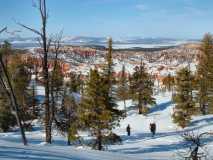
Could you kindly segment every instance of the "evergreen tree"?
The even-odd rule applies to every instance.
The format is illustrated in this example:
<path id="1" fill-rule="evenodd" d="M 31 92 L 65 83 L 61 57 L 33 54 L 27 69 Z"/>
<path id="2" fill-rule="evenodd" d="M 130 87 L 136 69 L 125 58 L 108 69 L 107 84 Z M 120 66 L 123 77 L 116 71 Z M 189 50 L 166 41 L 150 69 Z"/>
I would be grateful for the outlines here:
<path id="1" fill-rule="evenodd" d="M 120 100 L 123 100 L 125 113 L 127 116 L 126 101 L 127 100 L 129 95 L 128 92 L 129 94 L 129 89 L 127 77 L 125 70 L 125 66 L 123 65 L 122 69 L 122 73 L 118 83 L 118 86 L 117 95 Z"/>
<path id="2" fill-rule="evenodd" d="M 61 108 L 58 110 L 56 118 L 56 123 L 57 127 L 62 133 L 66 133 L 67 135 L 67 144 L 71 146 L 71 142 L 73 142 L 78 139 L 78 129 L 80 129 L 79 114 L 80 116 L 78 104 L 75 100 L 74 96 L 72 92 L 69 92 L 69 90 L 65 88 L 64 91 L 64 95 L 63 93 Z"/>
<path id="3" fill-rule="evenodd" d="M 200 104 L 200 109 L 203 114 L 212 113 L 213 113 L 213 62 L 213 38 L 211 34 L 206 34 L 203 39 L 200 50 L 201 50 L 201 54 L 199 58 L 199 63 L 197 71 L 198 87 L 199 85 L 198 89 L 199 93 L 198 92 L 198 97 Z"/>
<path id="4" fill-rule="evenodd" d="M 174 109 L 173 118 L 174 122 L 176 123 L 183 128 L 187 126 L 189 123 L 191 119 L 191 117 L 195 112 L 196 111 L 195 106 L 195 102 L 193 101 L 193 97 L 192 90 L 193 92 L 192 83 L 192 76 L 191 72 L 188 68 L 184 68 L 177 72 L 177 74 L 175 83 L 176 87 L 176 92 L 173 98 L 174 103 L 176 104 Z"/>
<path id="5" fill-rule="evenodd" d="M 24 126 L 23 128 L 23 123 L 20 111 L 20 107 L 17 100 L 13 87 L 11 80 L 6 67 L 3 60 L 3 56 L 1 55 L 5 54 L 0 52 L 0 84 L 1 89 L 7 94 L 8 98 L 9 102 L 10 100 L 11 110 L 12 112 L 16 118 L 17 123 L 20 129 L 20 131 L 22 139 L 24 145 L 27 145 L 27 140 L 25 135 Z"/>
<path id="6" fill-rule="evenodd" d="M 29 100 L 29 92 L 28 87 L 30 82 L 31 76 L 28 70 L 28 66 L 22 62 L 20 55 L 16 54 L 10 56 L 10 64 L 8 67 L 8 74 L 10 77 L 17 101 L 18 105 L 21 106 L 21 111 L 22 119 L 25 121 L 29 120 L 32 118 L 32 114 L 30 106 L 29 108 L 31 102 Z"/>
<path id="7" fill-rule="evenodd" d="M 62 90 L 63 86 L 64 77 L 63 75 L 61 66 L 59 64 L 58 60 L 55 60 L 55 62 L 54 67 L 52 71 L 49 75 L 50 80 L 49 83 L 50 81 L 49 87 L 50 85 L 50 100 L 51 104 L 50 107 L 51 105 L 50 112 L 50 122 L 51 126 L 55 117 L 56 108 L 58 107 L 58 103 L 57 102 L 59 101 L 59 97 L 61 97 L 60 94 Z"/>
<path id="8" fill-rule="evenodd" d="M 3 92 L 3 90 L 0 84 L 0 131 L 5 132 L 7 132 L 10 128 L 11 127 L 15 126 L 16 124 L 16 120 L 14 115 L 12 114 L 11 109 L 10 103 L 9 103 L 7 95 Z"/>
<path id="9" fill-rule="evenodd" d="M 79 75 L 72 73 L 71 72 L 70 79 L 70 80 L 64 84 L 61 90 L 63 92 L 61 98 L 62 101 L 60 107 L 59 105 L 56 117 L 56 123 L 57 127 L 62 133 L 66 133 L 67 135 L 67 144 L 71 146 L 71 142 L 75 142 L 78 138 L 78 130 L 80 129 L 79 114 L 79 102 L 76 102 L 75 95 L 75 94 L 80 92 L 81 83 Z M 59 77 L 62 77 L 60 74 L 59 75 Z M 62 83 L 64 82 L 62 81 L 61 81 Z"/>
<path id="10" fill-rule="evenodd" d="M 5 65 L 6 71 L 8 69 L 8 65 L 9 57 L 10 56 L 12 52 L 12 48 L 10 43 L 7 41 L 3 41 L 5 42 L 1 45 L 0 50 L 0 52 L 2 56 L 3 61 Z"/>
<path id="11" fill-rule="evenodd" d="M 103 136 L 105 132 L 110 130 L 112 126 L 110 125 L 112 120 L 112 117 L 111 110 L 109 110 L 108 105 L 105 101 L 105 97 L 103 95 L 105 88 L 103 88 L 103 82 L 101 77 L 98 71 L 96 69 L 94 70 L 90 70 L 89 79 L 86 85 L 85 92 L 81 102 L 81 120 L 84 124 L 86 126 L 90 129 L 92 133 L 96 138 L 96 142 L 94 146 L 96 148 L 99 150 L 103 150 Z"/>
<path id="12" fill-rule="evenodd" d="M 174 83 L 175 83 L 174 80 L 174 75 L 173 77 L 170 73 L 164 78 L 163 79 L 163 84 L 166 88 L 168 91 L 173 91 Z"/>
<path id="13" fill-rule="evenodd" d="M 80 127 L 79 119 L 79 115 L 80 113 L 78 111 L 78 104 L 76 102 L 73 94 L 69 95 L 71 96 L 66 96 L 64 99 L 65 115 L 65 116 L 67 120 L 67 135 L 68 139 L 67 140 L 69 146 L 73 140 L 74 141 L 78 139 L 78 130 Z"/>
<path id="14" fill-rule="evenodd" d="M 146 70 L 144 63 L 140 63 L 142 64 L 138 67 L 137 65 L 135 68 L 135 70 L 133 74 L 130 79 L 131 83 L 132 96 L 133 100 L 139 101 L 138 102 L 139 115 L 140 114 L 145 114 L 148 112 L 148 108 L 147 106 L 148 104 L 152 105 L 155 104 L 155 100 L 153 96 L 153 91 L 154 83 L 151 77 L 147 71 Z"/>
<path id="15" fill-rule="evenodd" d="M 82 75 L 78 75 L 74 73 L 71 73 L 70 78 L 69 87 L 72 92 L 80 93 L 82 88 L 81 89 L 82 85 L 81 87 L 82 83 L 82 79 L 81 81 L 80 77 Z"/>
<path id="16" fill-rule="evenodd" d="M 110 38 L 108 42 L 108 51 L 106 57 L 106 62 L 105 66 L 103 70 L 103 74 L 101 75 L 103 92 L 102 93 L 102 94 L 104 98 L 104 102 L 107 109 L 110 113 L 112 118 L 111 124 L 112 128 L 117 125 L 119 121 L 123 115 L 123 113 L 119 110 L 117 109 L 117 105 L 115 100 L 115 91 L 114 84 L 115 80 L 113 76 L 114 71 L 113 70 L 113 61 L 112 50 L 113 52 L 112 45 L 112 39 Z"/>

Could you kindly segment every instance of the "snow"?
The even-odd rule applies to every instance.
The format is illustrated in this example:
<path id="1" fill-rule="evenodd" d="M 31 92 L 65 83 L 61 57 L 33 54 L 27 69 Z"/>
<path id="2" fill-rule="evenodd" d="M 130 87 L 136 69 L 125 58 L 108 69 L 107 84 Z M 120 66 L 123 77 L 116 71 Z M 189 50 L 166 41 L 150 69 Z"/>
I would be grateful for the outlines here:
<path id="1" fill-rule="evenodd" d="M 79 145 L 77 146 L 66 146 L 66 138 L 62 136 L 56 131 L 53 132 L 53 144 L 49 145 L 44 143 L 44 129 L 39 121 L 34 121 L 34 131 L 26 133 L 30 144 L 26 147 L 21 144 L 19 132 L 0 133 L 0 159 L 5 160 L 17 160 L 21 159 L 40 160 L 101 160 L 126 160 L 131 158 L 135 160 L 139 159 L 150 160 L 163 160 L 178 159 L 178 155 L 179 151 L 184 151 L 186 146 L 181 135 L 187 131 L 193 131 L 196 133 L 204 132 L 213 130 L 213 115 L 199 116 L 194 116 L 190 126 L 183 130 L 175 125 L 172 121 L 171 116 L 174 106 L 171 101 L 172 94 L 169 92 L 156 94 L 157 105 L 151 107 L 150 111 L 146 116 L 138 115 L 137 111 L 134 107 L 132 100 L 127 100 L 128 116 L 120 122 L 120 127 L 114 129 L 114 132 L 121 136 L 123 140 L 122 144 L 118 145 L 111 145 L 106 148 L 107 150 L 103 152 L 92 150 L 88 147 Z M 209 152 L 209 158 L 213 149 L 213 138 L 209 138 L 204 140 L 208 147 L 205 149 Z M 149 130 L 149 124 L 154 121 L 157 126 L 157 132 L 154 138 L 152 137 Z M 126 126 L 130 123 L 131 131 L 131 135 L 129 138 L 126 134 Z M 124 106 L 122 100 L 117 104 L 121 110 Z M 82 137 L 90 139 L 87 133 L 81 133 Z"/>
<path id="2" fill-rule="evenodd" d="M 35 89 L 36 91 L 36 95 L 42 96 L 45 95 L 45 90 L 44 86 L 38 85 L 38 87 L 37 85 Z"/>
<path id="3" fill-rule="evenodd" d="M 178 127 L 172 122 L 171 115 L 173 111 L 174 105 L 171 101 L 171 93 L 167 93 L 161 94 L 155 97 L 157 101 L 157 105 L 151 108 L 150 113 L 146 116 L 138 115 L 137 111 L 132 111 L 128 112 L 128 117 L 121 121 L 121 126 L 117 129 L 115 131 L 117 134 L 122 135 L 122 139 L 124 139 L 123 145 L 116 145 L 110 146 L 110 151 L 116 152 L 133 155 L 137 155 L 137 157 L 141 157 L 149 159 L 174 159 L 174 157 L 178 157 L 177 154 L 179 150 L 185 149 L 183 144 L 184 144 L 182 136 L 183 133 L 189 131 L 193 131 L 196 133 L 209 131 L 213 130 L 213 115 L 199 116 L 193 117 L 193 121 L 192 121 L 190 126 L 184 130 Z M 157 133 L 155 137 L 151 137 L 149 129 L 149 124 L 154 121 L 157 126 Z M 126 136 L 126 126 L 130 123 L 132 135 L 130 137 Z M 212 151 L 213 139 L 211 139 L 211 143 L 209 145 L 210 150 Z M 127 101 L 127 105 L 131 107 L 131 101 Z M 122 105 L 122 103 L 119 104 Z"/>
<path id="4" fill-rule="evenodd" d="M 113 44 L 113 48 L 116 49 L 124 49 L 139 48 L 160 48 L 165 47 L 176 46 L 187 43 L 187 41 L 174 41 L 176 42 L 165 43 L 161 43 L 145 44 L 141 43 L 137 44 L 127 44 L 129 43 L 125 44 Z"/>
<path id="5" fill-rule="evenodd" d="M 147 158 L 148 157 L 154 157 L 154 159 L 157 157 L 161 159 L 172 155 L 172 153 L 166 153 L 166 149 L 158 150 L 157 146 L 162 145 L 168 145 L 174 142 L 179 140 L 175 137 L 169 136 L 172 135 L 173 131 L 177 129 L 176 125 L 172 123 L 171 117 L 171 113 L 173 108 L 171 101 L 171 93 L 167 93 L 164 95 L 156 96 L 157 101 L 157 105 L 150 109 L 150 113 L 146 116 L 138 115 L 137 111 L 128 112 L 128 116 L 121 122 L 121 126 L 114 131 L 122 136 L 124 140 L 123 145 L 115 145 L 110 147 L 110 150 L 116 152 L 121 152 L 127 154 L 131 154 L 140 156 L 144 157 L 145 154 Z M 157 126 L 157 133 L 156 137 L 152 138 L 149 129 L 149 125 L 151 122 L 155 122 Z M 132 136 L 128 137 L 126 135 L 126 127 L 129 123 L 131 127 Z M 132 102 L 128 101 L 128 106 Z M 160 151 L 161 155 L 160 157 L 158 153 Z"/>
<path id="6" fill-rule="evenodd" d="M 14 144 L 13 142 L 9 142 L 2 140 L 0 140 L 0 159 L 9 160 L 20 160 L 24 159 L 33 160 L 101 160 L 99 159 L 105 160 L 112 159 L 112 157 L 116 157 L 116 160 L 126 160 L 133 157 L 129 156 L 125 156 L 120 154 L 116 154 L 107 152 L 100 152 L 96 151 L 79 149 L 71 147 L 57 146 L 39 145 L 35 146 L 35 145 L 26 146 L 22 146 L 18 144 Z"/>

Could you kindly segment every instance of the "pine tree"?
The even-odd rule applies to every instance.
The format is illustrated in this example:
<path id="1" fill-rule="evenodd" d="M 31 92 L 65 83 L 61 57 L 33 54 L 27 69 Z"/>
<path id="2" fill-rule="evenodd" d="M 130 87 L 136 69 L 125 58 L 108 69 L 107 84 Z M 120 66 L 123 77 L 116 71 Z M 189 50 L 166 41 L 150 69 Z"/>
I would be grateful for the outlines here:
<path id="1" fill-rule="evenodd" d="M 12 52 L 12 48 L 10 43 L 8 41 L 4 41 L 4 42 L 0 48 L 1 48 L 0 51 L 2 55 L 3 61 L 5 65 L 6 71 L 8 69 L 8 65 L 9 57 L 10 56 Z"/>
<path id="2" fill-rule="evenodd" d="M 57 108 L 59 108 L 56 114 L 56 123 L 57 127 L 62 133 L 66 133 L 67 135 L 67 144 L 71 146 L 71 142 L 75 142 L 79 137 L 78 135 L 78 131 L 81 127 L 80 128 L 79 116 L 80 112 L 79 114 L 79 102 L 77 102 L 75 98 L 75 94 L 80 92 L 81 84 L 80 76 L 76 74 L 72 73 L 71 73 L 69 82 L 64 83 L 61 81 L 64 87 L 61 87 L 61 90 L 63 93 L 61 97 L 62 101 L 60 106 Z M 59 78 L 63 76 L 59 74 Z"/>
<path id="3" fill-rule="evenodd" d="M 96 142 L 93 146 L 99 150 L 103 150 L 103 135 L 104 135 L 106 131 L 110 130 L 112 126 L 110 125 L 112 120 L 112 116 L 111 111 L 108 107 L 110 107 L 106 103 L 105 98 L 103 95 L 104 91 L 105 93 L 105 89 L 103 86 L 103 82 L 101 77 L 98 71 L 96 69 L 94 70 L 90 70 L 89 79 L 86 85 L 85 91 L 81 102 L 81 120 L 87 128 L 90 128 L 92 133 L 96 138 Z"/>
<path id="4" fill-rule="evenodd" d="M 201 54 L 199 58 L 199 63 L 197 71 L 198 87 L 199 85 L 198 89 L 199 93 L 198 92 L 198 97 L 200 104 L 200 109 L 203 114 L 212 113 L 213 113 L 213 62 L 213 38 L 211 34 L 206 34 L 203 39 L 200 50 L 201 50 Z"/>
<path id="5" fill-rule="evenodd" d="M 127 115 L 126 102 L 127 98 L 128 100 L 129 93 L 128 95 L 129 91 L 129 88 L 127 78 L 128 78 L 125 71 L 125 66 L 123 65 L 122 69 L 122 73 L 118 83 L 117 95 L 120 100 L 123 100 L 124 105 L 125 115 Z"/>
<path id="6" fill-rule="evenodd" d="M 163 79 L 163 84 L 166 88 L 168 91 L 173 91 L 174 83 L 175 83 L 174 80 L 174 75 L 173 77 L 170 73 L 164 78 Z"/>
<path id="7" fill-rule="evenodd" d="M 20 55 L 16 54 L 15 54 L 11 56 L 10 57 L 10 64 L 8 67 L 8 75 L 9 75 L 14 89 L 15 95 L 17 99 L 17 103 L 19 104 L 21 111 L 22 118 L 24 121 L 31 120 L 32 118 L 31 108 L 28 106 L 32 106 L 30 104 L 29 95 L 30 97 L 28 87 L 30 82 L 31 76 L 28 69 L 29 69 L 27 65 L 22 62 L 21 59 Z"/>
<path id="8" fill-rule="evenodd" d="M 10 128 L 11 127 L 15 126 L 16 125 L 16 121 L 15 117 L 12 113 L 11 110 L 12 112 L 11 108 L 8 98 L 1 87 L 1 84 L 0 87 L 0 131 L 5 132 L 7 132 Z"/>
<path id="9" fill-rule="evenodd" d="M 57 129 L 59 129 L 63 134 L 66 133 L 67 135 L 67 144 L 71 146 L 71 142 L 73 142 L 77 140 L 78 138 L 78 131 L 80 128 L 79 115 L 82 114 L 78 112 L 79 110 L 78 104 L 75 99 L 73 94 L 66 88 L 64 88 L 64 95 L 63 93 L 61 108 L 58 110 L 57 115 L 55 120 L 56 120 Z"/>
<path id="10" fill-rule="evenodd" d="M 112 50 L 113 52 L 112 45 L 112 40 L 113 39 L 109 38 L 108 43 L 108 51 L 105 58 L 106 62 L 105 66 L 103 70 L 103 76 L 105 80 L 106 84 L 106 88 L 108 92 L 109 96 L 112 96 L 113 92 L 112 94 L 113 90 L 113 84 L 114 80 L 113 73 L 114 72 L 113 69 L 114 64 L 113 63 Z"/>
<path id="11" fill-rule="evenodd" d="M 56 109 L 58 105 L 57 103 L 59 100 L 61 90 L 62 92 L 64 77 L 62 71 L 62 69 L 60 65 L 59 64 L 58 60 L 55 60 L 55 62 L 53 70 L 49 75 L 50 80 L 49 83 L 50 81 L 49 87 L 50 85 L 50 100 L 51 104 L 50 107 L 51 105 L 50 111 L 51 115 L 50 113 L 50 123 L 52 126 L 53 121 L 54 121 Z"/>
<path id="12" fill-rule="evenodd" d="M 68 139 L 67 142 L 69 146 L 73 140 L 74 141 L 78 139 L 78 130 L 80 127 L 79 119 L 79 115 L 80 113 L 78 111 L 78 105 L 75 100 L 74 96 L 71 93 L 71 96 L 66 96 L 64 100 L 65 111 L 66 115 L 65 113 L 67 120 L 67 135 Z"/>
<path id="13" fill-rule="evenodd" d="M 27 141 L 24 128 L 23 125 L 23 123 L 20 111 L 20 107 L 17 100 L 13 87 L 11 80 L 6 67 L 4 63 L 2 54 L 0 51 L 0 84 L 2 88 L 6 94 L 8 98 L 9 102 L 10 100 L 11 110 L 12 112 L 16 118 L 17 123 L 20 129 L 20 131 L 22 139 L 24 145 L 27 145 Z"/>
<path id="14" fill-rule="evenodd" d="M 71 73 L 70 76 L 69 87 L 72 92 L 79 93 L 81 92 L 81 89 L 82 85 L 81 87 L 82 83 L 82 80 L 80 78 L 81 75 L 78 75 L 74 73 Z"/>
<path id="15" fill-rule="evenodd" d="M 184 68 L 177 72 L 175 83 L 176 87 L 176 93 L 173 98 L 174 103 L 176 104 L 174 110 L 173 117 L 173 121 L 183 128 L 187 126 L 189 123 L 191 119 L 191 117 L 196 111 L 195 107 L 195 103 L 193 99 L 193 97 L 192 90 L 193 92 L 192 83 L 192 76 L 191 72 L 188 68 Z"/>
<path id="16" fill-rule="evenodd" d="M 153 91 L 154 83 L 151 77 L 147 71 L 146 70 L 144 63 L 140 63 L 142 64 L 138 67 L 137 65 L 135 68 L 135 70 L 133 74 L 130 79 L 131 83 L 132 97 L 134 101 L 135 99 L 138 103 L 139 114 L 146 114 L 148 111 L 149 110 L 147 106 L 148 104 L 152 105 L 155 104 L 155 100 L 153 96 Z"/>
<path id="17" fill-rule="evenodd" d="M 114 66 L 113 62 L 113 58 L 112 51 L 113 51 L 112 46 L 112 40 L 113 39 L 109 38 L 108 45 L 108 51 L 106 55 L 106 62 L 105 66 L 103 70 L 103 74 L 101 75 L 103 92 L 102 93 L 103 96 L 105 100 L 105 104 L 108 110 L 111 114 L 112 119 L 111 124 L 112 128 L 117 125 L 119 125 L 118 121 L 122 118 L 123 114 L 120 110 L 117 109 L 117 107 L 115 95 L 115 88 L 114 83 L 115 85 L 115 79 L 113 76 L 114 71 L 113 70 L 113 66 Z"/>

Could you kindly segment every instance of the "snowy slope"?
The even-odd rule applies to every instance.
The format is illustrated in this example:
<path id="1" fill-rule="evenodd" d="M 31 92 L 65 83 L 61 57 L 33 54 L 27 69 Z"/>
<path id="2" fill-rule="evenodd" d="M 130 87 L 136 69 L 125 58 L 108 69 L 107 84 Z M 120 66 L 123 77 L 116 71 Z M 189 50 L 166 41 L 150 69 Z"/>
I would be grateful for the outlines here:
<path id="1" fill-rule="evenodd" d="M 113 130 L 122 137 L 123 143 L 119 145 L 112 145 L 107 147 L 108 151 L 102 152 L 91 150 L 87 147 L 83 146 L 73 147 L 66 146 L 66 138 L 54 131 L 54 140 L 52 145 L 46 145 L 43 143 L 44 137 L 43 127 L 42 129 L 37 121 L 35 124 L 34 131 L 26 133 L 29 140 L 29 146 L 25 147 L 20 143 L 20 136 L 18 132 L 8 133 L 0 133 L 0 160 L 17 160 L 21 159 L 40 160 L 116 160 L 126 160 L 131 158 L 133 160 L 162 160 L 177 159 L 179 150 L 185 150 L 185 144 L 181 135 L 186 131 L 196 131 L 194 133 L 213 130 L 213 115 L 194 117 L 190 126 L 184 130 L 182 130 L 172 123 L 171 115 L 174 107 L 171 101 L 171 93 L 159 94 L 161 95 L 156 95 L 157 105 L 152 107 L 150 113 L 146 116 L 138 115 L 136 110 L 135 110 L 131 101 L 127 101 L 128 109 L 128 116 L 120 122 L 121 126 Z M 151 137 L 149 130 L 149 124 L 154 121 L 157 125 L 157 133 L 155 137 Z M 213 150 L 213 139 L 204 139 L 208 145 L 207 149 L 210 155 Z M 130 123 L 132 134 L 129 138 L 126 135 L 126 126 Z M 119 108 L 123 108 L 123 103 L 118 101 Z"/>
<path id="2" fill-rule="evenodd" d="M 157 159 L 169 159 L 173 153 L 164 148 L 167 147 L 171 144 L 178 142 L 180 140 L 175 136 L 177 135 L 173 136 L 177 129 L 176 125 L 173 124 L 171 118 L 171 114 L 173 107 L 171 101 L 171 95 L 169 93 L 160 96 L 156 96 L 157 103 L 158 105 L 152 108 L 150 112 L 147 116 L 138 115 L 138 111 L 131 111 L 128 113 L 128 117 L 121 122 L 121 127 L 116 130 L 117 133 L 123 133 L 124 142 L 122 146 L 117 145 L 110 148 L 111 151 L 120 152 L 127 154 L 131 154 L 136 155 L 140 157 L 147 157 Z M 157 133 L 156 137 L 152 138 L 149 129 L 149 125 L 151 122 L 155 122 L 157 126 Z M 128 138 L 125 134 L 126 125 L 130 124 L 132 131 L 132 136 Z"/>
<path id="3" fill-rule="evenodd" d="M 127 160 L 131 158 L 138 160 L 134 157 L 118 154 L 116 154 L 108 152 L 101 152 L 89 150 L 77 149 L 72 147 L 58 146 L 50 146 L 30 145 L 26 147 L 19 144 L 13 142 L 9 142 L 5 140 L 0 140 L 0 159 L 5 160 L 24 160 L 22 159 L 31 160 L 105 160 L 114 159 L 115 156 L 117 160 Z"/>
<path id="4" fill-rule="evenodd" d="M 121 126 L 114 131 L 122 136 L 124 140 L 123 145 L 115 145 L 110 147 L 110 151 L 133 155 L 137 155 L 137 157 L 141 157 L 143 159 L 174 159 L 178 158 L 178 153 L 182 150 L 186 150 L 184 140 L 183 142 L 182 134 L 188 131 L 193 131 L 196 133 L 209 131 L 213 131 L 213 115 L 194 117 L 190 127 L 183 130 L 175 125 L 172 121 L 171 115 L 173 111 L 174 105 L 171 101 L 171 93 L 164 93 L 166 94 L 156 95 L 157 105 L 152 108 L 150 112 L 147 116 L 138 115 L 137 111 L 131 111 L 128 113 L 128 117 L 121 121 Z M 151 122 L 155 122 L 157 126 L 157 133 L 155 137 L 151 137 L 149 129 L 149 125 Z M 126 127 L 129 123 L 132 129 L 132 136 L 129 137 L 125 135 Z M 208 139 L 207 143 L 208 145 L 209 155 L 213 150 L 213 139 Z M 128 105 L 131 106 L 131 101 L 128 101 Z M 122 108 L 122 103 L 120 103 L 120 107 Z"/>

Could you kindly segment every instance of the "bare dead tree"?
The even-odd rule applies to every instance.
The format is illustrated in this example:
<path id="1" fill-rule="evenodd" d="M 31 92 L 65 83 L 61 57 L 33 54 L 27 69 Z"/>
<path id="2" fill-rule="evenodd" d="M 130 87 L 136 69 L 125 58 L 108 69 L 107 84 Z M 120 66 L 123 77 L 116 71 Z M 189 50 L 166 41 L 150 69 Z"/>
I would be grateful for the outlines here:
<path id="1" fill-rule="evenodd" d="M 189 156 L 187 157 L 185 157 L 185 159 L 198 160 L 199 160 L 206 157 L 206 153 L 201 152 L 201 153 L 199 152 L 201 148 L 202 148 L 206 145 L 203 143 L 202 144 L 202 139 L 206 136 L 212 136 L 213 134 L 213 132 L 206 132 L 198 134 L 196 134 L 192 131 L 193 132 L 188 132 L 183 134 L 182 136 L 185 140 L 186 142 L 190 143 L 189 148 Z"/>
<path id="2" fill-rule="evenodd" d="M 38 1 L 37 5 L 35 2 L 34 5 L 39 11 L 41 19 L 41 31 L 39 31 L 33 28 L 27 26 L 21 23 L 16 23 L 20 26 L 34 33 L 40 37 L 41 41 L 39 41 L 40 44 L 43 50 L 43 75 L 44 79 L 45 95 L 45 103 L 44 101 L 45 109 L 45 128 L 46 138 L 45 140 L 47 143 L 51 143 L 52 141 L 52 137 L 51 132 L 52 128 L 51 123 L 50 103 L 49 92 L 49 82 L 48 63 L 48 56 L 49 48 L 51 44 L 51 39 L 48 39 L 47 34 L 47 25 L 48 15 L 46 5 L 46 0 L 36 0 Z"/>

